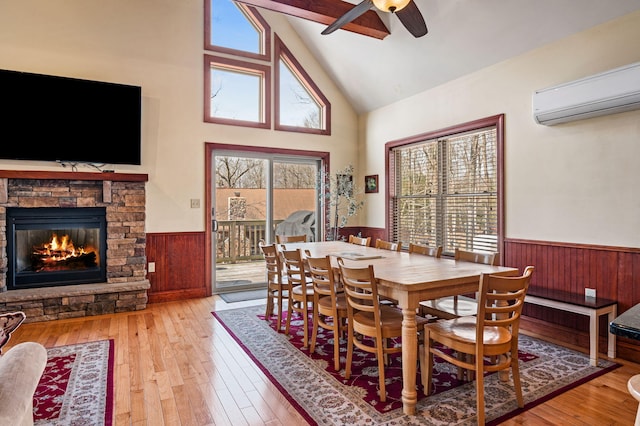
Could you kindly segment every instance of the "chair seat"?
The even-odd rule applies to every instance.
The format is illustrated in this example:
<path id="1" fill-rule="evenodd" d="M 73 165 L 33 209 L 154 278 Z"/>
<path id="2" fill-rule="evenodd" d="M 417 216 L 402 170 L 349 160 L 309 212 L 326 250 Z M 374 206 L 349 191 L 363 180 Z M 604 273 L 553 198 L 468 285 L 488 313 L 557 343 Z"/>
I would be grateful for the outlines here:
<path id="1" fill-rule="evenodd" d="M 329 311 L 333 308 L 331 297 L 329 296 L 323 296 L 318 301 L 319 308 L 324 308 L 323 311 Z M 346 311 L 347 307 L 347 302 L 344 293 L 339 293 L 336 298 L 336 306 L 338 310 Z"/>
<path id="2" fill-rule="evenodd" d="M 380 308 L 382 327 L 382 333 L 383 337 L 390 336 L 397 336 L 401 335 L 403 314 L 399 309 L 391 307 L 385 305 L 381 305 Z M 354 322 L 359 324 L 360 326 L 375 330 L 376 325 L 374 320 L 374 316 L 372 312 L 361 312 L 356 313 L 354 316 Z M 416 316 L 417 329 L 422 329 L 427 322 L 427 319 L 419 316 Z"/>
<path id="3" fill-rule="evenodd" d="M 475 344 L 476 340 L 476 316 L 466 316 L 463 317 L 431 323 L 427 325 L 431 334 L 446 335 L 449 341 L 455 341 L 461 343 Z M 483 344 L 486 348 L 494 346 L 510 345 L 512 335 L 507 328 L 498 326 L 485 326 L 483 336 Z M 438 340 L 448 346 L 445 340 L 439 338 Z M 491 350 L 485 350 L 486 355 L 491 355 Z"/>
<path id="4" fill-rule="evenodd" d="M 457 296 L 457 300 L 452 296 L 432 300 L 422 301 L 420 303 L 420 309 L 423 314 L 431 314 L 446 319 L 451 319 L 464 316 L 476 315 L 478 307 L 476 299 L 464 296 Z"/>
<path id="5" fill-rule="evenodd" d="M 313 285 L 311 284 L 307 284 L 305 285 L 300 285 L 293 287 L 292 291 L 293 295 L 297 295 L 302 296 L 302 295 L 306 288 L 306 292 L 307 296 L 309 296 L 313 297 L 314 292 Z"/>

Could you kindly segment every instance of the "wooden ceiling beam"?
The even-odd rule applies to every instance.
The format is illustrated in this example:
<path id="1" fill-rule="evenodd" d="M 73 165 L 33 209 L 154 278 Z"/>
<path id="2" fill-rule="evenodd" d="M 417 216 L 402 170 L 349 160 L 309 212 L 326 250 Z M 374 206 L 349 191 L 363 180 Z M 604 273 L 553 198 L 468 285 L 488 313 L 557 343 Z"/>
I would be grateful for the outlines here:
<path id="1" fill-rule="evenodd" d="M 331 24 L 338 18 L 355 6 L 353 4 L 339 0 L 236 0 L 237 2 L 278 12 L 311 21 L 327 25 Z M 366 36 L 382 39 L 391 33 L 374 10 L 369 10 L 365 14 L 348 24 L 342 27 L 342 29 Z"/>

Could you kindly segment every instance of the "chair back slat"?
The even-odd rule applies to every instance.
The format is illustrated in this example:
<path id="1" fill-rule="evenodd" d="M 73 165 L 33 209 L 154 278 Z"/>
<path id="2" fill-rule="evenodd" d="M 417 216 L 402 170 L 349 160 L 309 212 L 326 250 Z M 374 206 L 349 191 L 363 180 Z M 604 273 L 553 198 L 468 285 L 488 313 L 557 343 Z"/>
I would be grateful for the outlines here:
<path id="1" fill-rule="evenodd" d="M 349 235 L 348 243 L 365 246 L 369 246 L 371 241 L 371 237 L 360 237 L 352 235 Z"/>
<path id="2" fill-rule="evenodd" d="M 350 316 L 356 311 L 372 312 L 377 317 L 379 314 L 379 302 L 376 283 L 372 264 L 365 268 L 359 267 L 360 268 L 347 267 L 342 258 L 338 258 L 338 264 L 340 268 L 340 274 L 345 293 L 347 300 L 347 306 L 350 311 Z"/>
<path id="3" fill-rule="evenodd" d="M 263 253 L 265 259 L 267 278 L 268 283 L 278 284 L 282 284 L 283 280 L 282 267 L 281 259 L 275 244 L 266 245 L 260 244 L 260 247 Z"/>
<path id="4" fill-rule="evenodd" d="M 280 244 L 285 243 L 306 242 L 307 242 L 307 236 L 305 235 L 276 235 L 276 243 Z"/>
<path id="5" fill-rule="evenodd" d="M 458 260 L 471 262 L 490 265 L 497 266 L 499 261 L 499 253 L 495 252 L 482 252 L 465 250 L 456 248 L 454 256 L 455 260 Z"/>
<path id="6" fill-rule="evenodd" d="M 286 269 L 287 276 L 290 283 L 293 286 L 305 284 L 306 280 L 305 275 L 305 267 L 301 249 L 289 250 L 285 249 L 280 251 L 283 258 Z"/>
<path id="7" fill-rule="evenodd" d="M 415 243 L 409 243 L 409 253 L 415 253 L 429 256 L 433 257 L 440 258 L 442 253 L 442 246 L 433 247 Z"/>
<path id="8" fill-rule="evenodd" d="M 334 304 L 337 293 L 341 290 L 339 284 L 339 280 L 336 279 L 332 265 L 330 256 L 324 257 L 307 257 L 306 260 L 313 283 L 314 289 L 314 296 L 320 297 L 325 296 L 330 296 Z"/>
<path id="9" fill-rule="evenodd" d="M 379 239 L 377 239 L 375 245 L 376 248 L 388 250 L 393 251 L 401 251 L 402 245 L 401 241 L 396 242 L 392 242 Z"/>
<path id="10" fill-rule="evenodd" d="M 483 274 L 480 280 L 478 315 L 478 338 L 481 338 L 483 331 L 483 327 L 497 326 L 509 328 L 515 336 L 517 335 L 519 322 L 524 303 L 525 296 L 534 270 L 534 266 L 528 266 L 521 277 L 512 277 Z"/>

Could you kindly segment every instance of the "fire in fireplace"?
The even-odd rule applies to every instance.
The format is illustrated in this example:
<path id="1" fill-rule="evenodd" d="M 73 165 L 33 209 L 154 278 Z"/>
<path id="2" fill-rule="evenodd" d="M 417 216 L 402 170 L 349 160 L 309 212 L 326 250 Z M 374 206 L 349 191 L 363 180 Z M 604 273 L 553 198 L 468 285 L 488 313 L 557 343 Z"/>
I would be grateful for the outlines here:
<path id="1" fill-rule="evenodd" d="M 7 257 L 8 261 L 7 286 L 9 290 L 15 289 L 99 282 L 106 281 L 105 253 L 106 249 L 106 223 L 105 208 L 7 208 Z"/>

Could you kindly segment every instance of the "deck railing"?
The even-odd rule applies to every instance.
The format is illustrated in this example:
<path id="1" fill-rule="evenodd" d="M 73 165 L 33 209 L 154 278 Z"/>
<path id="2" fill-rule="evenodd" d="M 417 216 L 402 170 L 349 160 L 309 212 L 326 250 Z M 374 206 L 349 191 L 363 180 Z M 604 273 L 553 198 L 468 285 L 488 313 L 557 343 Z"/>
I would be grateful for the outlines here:
<path id="1" fill-rule="evenodd" d="M 264 259 L 259 246 L 259 242 L 266 239 L 266 220 L 232 220 L 230 221 L 218 221 L 217 242 L 217 250 L 216 263 L 235 263 L 239 261 L 246 261 Z M 274 229 L 277 224 L 281 222 L 281 221 L 274 221 Z"/>

